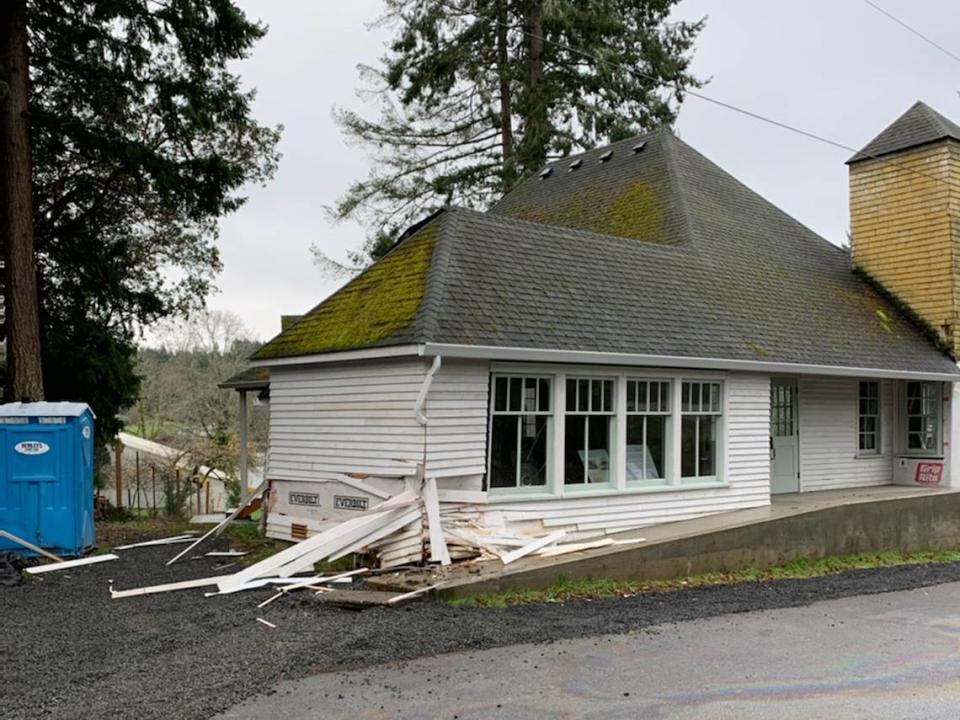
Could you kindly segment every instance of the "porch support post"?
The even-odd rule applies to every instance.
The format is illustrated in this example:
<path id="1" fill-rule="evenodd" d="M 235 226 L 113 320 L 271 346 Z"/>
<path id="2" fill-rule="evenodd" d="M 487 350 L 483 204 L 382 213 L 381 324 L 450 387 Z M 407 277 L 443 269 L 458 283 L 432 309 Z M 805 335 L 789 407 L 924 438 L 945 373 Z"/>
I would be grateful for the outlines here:
<path id="1" fill-rule="evenodd" d="M 247 500 L 249 492 L 248 479 L 248 427 L 247 394 L 245 390 L 238 391 L 239 403 L 239 440 L 240 444 L 239 451 L 240 498 L 241 506 L 245 504 Z"/>

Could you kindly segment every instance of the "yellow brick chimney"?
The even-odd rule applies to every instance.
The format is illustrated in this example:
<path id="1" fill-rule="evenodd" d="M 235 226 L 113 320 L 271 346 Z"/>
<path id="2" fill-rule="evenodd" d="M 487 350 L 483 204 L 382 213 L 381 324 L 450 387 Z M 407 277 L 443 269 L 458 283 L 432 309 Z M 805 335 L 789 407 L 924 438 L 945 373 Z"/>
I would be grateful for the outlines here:
<path id="1" fill-rule="evenodd" d="M 952 347 L 954 356 L 960 357 L 960 216 L 960 127 L 921 102 L 917 103 L 849 160 L 850 206 L 853 264 L 907 305 Z"/>

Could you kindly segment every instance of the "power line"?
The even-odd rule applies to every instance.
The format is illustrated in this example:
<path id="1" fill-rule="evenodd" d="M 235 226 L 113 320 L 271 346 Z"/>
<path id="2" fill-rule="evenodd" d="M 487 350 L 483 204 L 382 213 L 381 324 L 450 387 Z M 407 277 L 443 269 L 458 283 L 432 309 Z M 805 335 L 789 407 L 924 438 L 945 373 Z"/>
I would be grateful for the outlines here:
<path id="1" fill-rule="evenodd" d="M 863 2 L 921 39 L 954 60 L 960 63 L 960 57 L 920 32 L 870 0 L 863 0 Z"/>
<path id="2" fill-rule="evenodd" d="M 950 181 L 902 164 L 885 157 L 878 156 L 820 135 L 717 99 L 686 88 L 681 91 L 686 94 L 754 119 L 840 149 L 844 149 L 860 157 L 874 159 L 936 182 L 941 182 L 950 187 L 954 186 Z M 529 37 L 608 66 L 625 71 L 648 80 L 659 85 L 661 80 L 634 67 L 608 60 L 590 52 L 545 37 L 521 28 L 521 32 Z M 510 27 L 505 23 L 498 21 L 498 23 Z"/>

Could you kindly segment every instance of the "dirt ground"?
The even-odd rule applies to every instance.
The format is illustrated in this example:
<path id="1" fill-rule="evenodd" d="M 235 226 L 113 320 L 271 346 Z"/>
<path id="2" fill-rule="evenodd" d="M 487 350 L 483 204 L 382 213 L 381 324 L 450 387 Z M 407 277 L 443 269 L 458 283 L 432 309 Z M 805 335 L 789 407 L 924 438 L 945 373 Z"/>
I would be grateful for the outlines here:
<path id="1" fill-rule="evenodd" d="M 514 606 L 500 609 L 460 608 L 423 600 L 400 608 L 376 608 L 363 611 L 342 610 L 312 602 L 308 594 L 291 595 L 260 611 L 255 606 L 271 592 L 267 589 L 205 599 L 202 589 L 111 601 L 108 582 L 121 589 L 231 572 L 233 568 L 217 571 L 215 559 L 189 560 L 167 568 L 163 563 L 177 551 L 171 546 L 125 551 L 120 560 L 36 577 L 19 587 L 0 588 L 0 664 L 0 716 L 14 718 L 207 718 L 251 696 L 272 693 L 278 680 L 452 651 L 641 631 L 650 626 L 727 614 L 804 605 L 817 600 L 905 589 L 960 580 L 960 563 L 910 566 L 848 572 L 827 577 L 708 587 L 614 599 Z M 255 621 L 261 616 L 278 626 L 273 630 Z"/>

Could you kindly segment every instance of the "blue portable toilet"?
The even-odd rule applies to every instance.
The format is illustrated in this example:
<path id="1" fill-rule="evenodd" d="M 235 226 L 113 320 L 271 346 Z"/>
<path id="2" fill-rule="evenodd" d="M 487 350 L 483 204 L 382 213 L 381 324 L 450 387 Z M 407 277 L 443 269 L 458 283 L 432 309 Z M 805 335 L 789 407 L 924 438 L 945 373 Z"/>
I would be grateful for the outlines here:
<path id="1" fill-rule="evenodd" d="M 81 555 L 93 547 L 95 538 L 93 511 L 94 415 L 87 404 L 74 402 L 16 403 L 0 404 L 0 528 L 62 556 Z M 0 551 L 12 550 L 22 554 L 32 554 L 21 546 L 0 536 Z"/>

